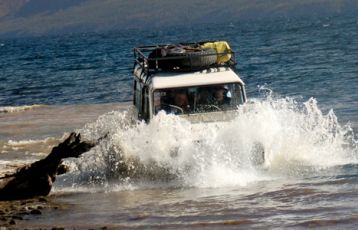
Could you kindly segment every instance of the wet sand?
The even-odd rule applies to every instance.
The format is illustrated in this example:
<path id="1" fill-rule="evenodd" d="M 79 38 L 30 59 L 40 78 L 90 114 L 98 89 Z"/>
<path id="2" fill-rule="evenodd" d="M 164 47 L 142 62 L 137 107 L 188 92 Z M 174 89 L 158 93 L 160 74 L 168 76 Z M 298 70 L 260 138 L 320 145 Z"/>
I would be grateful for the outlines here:
<path id="1" fill-rule="evenodd" d="M 26 221 L 29 217 L 41 215 L 42 213 L 51 208 L 48 202 L 48 198 L 38 198 L 34 199 L 17 201 L 0 201 L 0 226 L 9 228 L 14 229 L 19 228 L 19 224 L 27 224 L 25 223 L 20 223 Z M 58 207 L 54 205 L 53 209 L 58 209 Z"/>

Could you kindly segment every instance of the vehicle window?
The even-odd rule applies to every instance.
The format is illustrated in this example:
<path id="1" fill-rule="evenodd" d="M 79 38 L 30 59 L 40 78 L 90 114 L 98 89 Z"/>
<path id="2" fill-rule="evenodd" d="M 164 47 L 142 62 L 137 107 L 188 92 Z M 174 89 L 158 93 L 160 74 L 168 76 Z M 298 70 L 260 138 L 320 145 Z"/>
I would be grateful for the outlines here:
<path id="1" fill-rule="evenodd" d="M 244 102 L 242 87 L 236 83 L 232 83 L 230 84 L 225 84 L 205 86 L 188 87 L 184 88 L 164 89 L 156 90 L 153 97 L 154 103 L 154 112 L 155 114 L 162 110 L 166 111 L 167 113 L 182 114 L 199 113 L 206 112 L 219 111 L 236 110 L 238 106 Z"/>

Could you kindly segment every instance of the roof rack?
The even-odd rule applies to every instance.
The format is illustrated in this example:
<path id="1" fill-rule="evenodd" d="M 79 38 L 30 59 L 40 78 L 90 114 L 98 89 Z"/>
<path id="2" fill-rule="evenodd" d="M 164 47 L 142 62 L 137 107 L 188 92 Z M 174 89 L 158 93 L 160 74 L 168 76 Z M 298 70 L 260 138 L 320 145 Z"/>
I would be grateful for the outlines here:
<path id="1" fill-rule="evenodd" d="M 159 72 L 183 72 L 198 71 L 210 68 L 229 67 L 235 69 L 236 64 L 235 57 L 235 53 L 230 50 L 226 50 L 225 52 L 219 53 L 212 49 L 207 49 L 205 50 L 197 48 L 201 45 L 208 42 L 213 42 L 211 41 L 204 41 L 206 42 L 190 43 L 182 43 L 175 45 L 172 44 L 162 45 L 142 46 L 134 48 L 134 69 L 137 65 L 140 66 L 146 75 L 150 75 Z M 182 53 L 177 53 L 163 56 L 161 53 L 162 50 L 168 49 L 168 47 L 191 47 L 194 49 L 198 49 L 194 52 Z M 223 56 L 227 55 L 227 61 L 220 63 L 216 61 L 219 57 L 223 57 Z"/>

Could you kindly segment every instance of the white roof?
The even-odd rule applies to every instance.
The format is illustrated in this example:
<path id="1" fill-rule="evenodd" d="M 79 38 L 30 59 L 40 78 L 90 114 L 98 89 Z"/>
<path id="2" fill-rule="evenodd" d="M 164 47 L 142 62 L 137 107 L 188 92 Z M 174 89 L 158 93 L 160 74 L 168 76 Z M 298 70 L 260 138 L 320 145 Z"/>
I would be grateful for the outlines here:
<path id="1" fill-rule="evenodd" d="M 243 81 L 239 77 L 233 70 L 229 68 L 222 67 L 220 68 L 212 68 L 197 72 L 184 73 L 180 73 L 176 72 L 177 73 L 170 72 L 166 73 L 162 72 L 163 73 L 158 73 L 152 77 L 152 86 L 154 90 L 157 89 L 170 88 L 183 87 L 205 85 L 223 84 L 230 83 L 240 83 L 244 85 Z"/>

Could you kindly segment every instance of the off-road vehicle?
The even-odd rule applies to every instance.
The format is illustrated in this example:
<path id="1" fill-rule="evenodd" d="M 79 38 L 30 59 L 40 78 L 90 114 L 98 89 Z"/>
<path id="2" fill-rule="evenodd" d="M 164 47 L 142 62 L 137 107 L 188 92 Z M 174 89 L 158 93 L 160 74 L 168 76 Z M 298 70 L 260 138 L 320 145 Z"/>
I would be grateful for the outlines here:
<path id="1" fill-rule="evenodd" d="M 163 45 L 143 46 L 134 48 L 134 94 L 133 103 L 135 107 L 135 116 L 139 119 L 149 122 L 158 112 L 163 111 L 181 116 L 193 122 L 199 122 L 222 121 L 229 119 L 234 115 L 235 110 L 246 101 L 246 97 L 244 83 L 235 71 L 235 54 L 230 48 L 227 42 L 221 41 L 210 41 L 208 42 L 187 43 L 172 45 Z"/>

